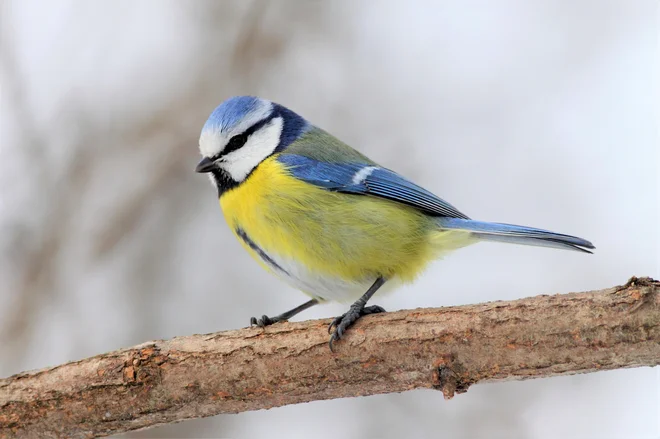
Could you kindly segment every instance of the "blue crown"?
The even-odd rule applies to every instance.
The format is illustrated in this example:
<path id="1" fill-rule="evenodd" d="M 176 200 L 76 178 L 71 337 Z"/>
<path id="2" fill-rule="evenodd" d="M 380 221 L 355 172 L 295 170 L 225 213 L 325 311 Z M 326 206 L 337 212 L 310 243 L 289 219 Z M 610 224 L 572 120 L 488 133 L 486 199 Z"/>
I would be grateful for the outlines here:
<path id="1" fill-rule="evenodd" d="M 209 117 L 203 128 L 204 132 L 208 129 L 219 129 L 224 132 L 230 129 L 240 122 L 246 115 L 255 110 L 264 102 L 260 99 L 252 96 L 236 96 L 226 100 L 213 111 Z"/>

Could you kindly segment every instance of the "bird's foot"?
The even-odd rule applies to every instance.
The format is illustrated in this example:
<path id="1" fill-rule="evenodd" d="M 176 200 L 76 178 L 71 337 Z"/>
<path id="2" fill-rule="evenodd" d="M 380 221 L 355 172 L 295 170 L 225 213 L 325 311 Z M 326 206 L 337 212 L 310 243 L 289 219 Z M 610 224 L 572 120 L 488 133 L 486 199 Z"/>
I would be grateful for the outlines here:
<path id="1" fill-rule="evenodd" d="M 285 321 L 286 321 L 286 319 L 279 316 L 278 316 L 271 318 L 265 315 L 262 316 L 262 317 L 258 319 L 254 317 L 250 317 L 250 326 L 257 326 L 263 328 L 263 327 L 271 325 L 278 322 Z"/>
<path id="2" fill-rule="evenodd" d="M 328 327 L 328 333 L 332 334 L 329 341 L 330 350 L 334 352 L 333 343 L 341 339 L 348 328 L 354 324 L 357 320 L 366 315 L 385 312 L 385 309 L 377 305 L 365 307 L 360 308 L 351 306 L 348 312 L 334 319 Z"/>

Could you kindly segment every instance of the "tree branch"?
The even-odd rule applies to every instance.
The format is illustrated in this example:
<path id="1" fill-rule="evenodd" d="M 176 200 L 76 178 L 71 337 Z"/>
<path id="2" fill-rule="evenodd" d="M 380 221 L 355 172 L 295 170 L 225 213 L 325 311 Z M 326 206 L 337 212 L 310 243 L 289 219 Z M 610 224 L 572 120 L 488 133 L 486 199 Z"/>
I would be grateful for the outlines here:
<path id="1" fill-rule="evenodd" d="M 156 341 L 50 368 L 18 374 L 0 381 L 0 437 L 98 437 L 198 417 L 262 409 L 316 400 L 399 392 L 417 388 L 440 389 L 448 399 L 475 383 L 544 377 L 660 364 L 660 281 L 633 278 L 624 286 L 599 291 L 535 297 L 519 300 L 448 308 L 408 310 L 365 317 L 336 346 L 336 355 L 328 350 L 327 320 L 277 324 L 264 329 L 252 328 Z"/>

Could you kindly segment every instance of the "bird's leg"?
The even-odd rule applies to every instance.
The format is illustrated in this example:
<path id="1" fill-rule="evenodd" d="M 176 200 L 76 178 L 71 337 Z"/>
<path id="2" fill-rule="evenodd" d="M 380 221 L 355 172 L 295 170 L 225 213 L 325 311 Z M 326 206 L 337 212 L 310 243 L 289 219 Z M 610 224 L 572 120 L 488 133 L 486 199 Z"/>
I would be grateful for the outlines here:
<path id="1" fill-rule="evenodd" d="M 367 302 L 385 282 L 384 277 L 379 277 L 367 291 L 364 295 L 359 298 L 356 302 L 352 304 L 348 311 L 344 314 L 334 319 L 328 327 L 328 332 L 332 334 L 329 341 L 330 350 L 334 352 L 333 347 L 333 342 L 340 340 L 348 328 L 356 322 L 362 316 L 370 314 L 385 312 L 383 308 L 377 305 L 366 307 Z"/>
<path id="2" fill-rule="evenodd" d="M 264 327 L 281 321 L 285 321 L 299 313 L 319 303 L 317 299 L 312 299 L 288 311 L 276 316 L 271 318 L 265 315 L 264 315 L 259 319 L 251 316 L 250 323 L 251 326 L 255 325 L 260 327 Z"/>

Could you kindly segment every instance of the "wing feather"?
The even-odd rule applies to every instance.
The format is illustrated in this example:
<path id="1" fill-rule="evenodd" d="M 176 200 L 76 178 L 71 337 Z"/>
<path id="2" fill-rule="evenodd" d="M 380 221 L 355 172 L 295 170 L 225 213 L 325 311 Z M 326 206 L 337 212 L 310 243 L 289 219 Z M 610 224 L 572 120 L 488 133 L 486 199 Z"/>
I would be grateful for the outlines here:
<path id="1" fill-rule="evenodd" d="M 278 156 L 277 160 L 286 165 L 289 171 L 297 178 L 328 190 L 346 193 L 375 196 L 395 201 L 414 207 L 431 215 L 455 218 L 470 219 L 452 205 L 396 173 L 390 170 L 367 163 L 331 163 L 320 161 L 300 155 L 283 153 Z"/>

